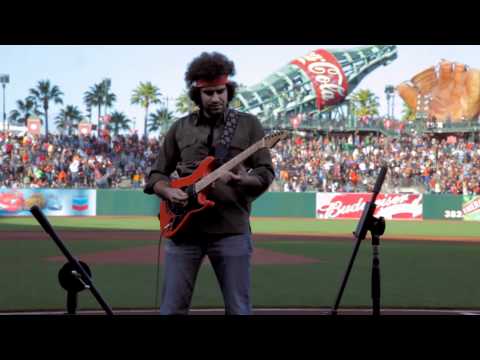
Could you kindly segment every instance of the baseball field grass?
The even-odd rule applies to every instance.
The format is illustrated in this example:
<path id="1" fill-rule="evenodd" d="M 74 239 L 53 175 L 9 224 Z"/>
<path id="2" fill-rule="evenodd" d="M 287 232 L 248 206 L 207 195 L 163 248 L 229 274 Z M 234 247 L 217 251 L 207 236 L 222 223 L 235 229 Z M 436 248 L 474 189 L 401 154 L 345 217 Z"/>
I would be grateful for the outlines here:
<path id="1" fill-rule="evenodd" d="M 387 229 L 380 246 L 381 292 L 382 307 L 409 308 L 480 308 L 480 258 L 480 223 L 452 221 L 387 221 Z M 281 262 L 256 261 L 252 269 L 252 294 L 254 307 L 332 307 L 355 242 L 352 233 L 358 221 L 331 221 L 307 219 L 252 218 L 253 231 L 257 236 L 254 253 L 300 260 Z M 86 259 L 92 271 L 94 284 L 113 309 L 157 308 L 158 304 L 157 289 L 161 288 L 162 264 L 158 267 L 158 220 L 154 217 L 89 217 L 83 218 L 51 217 L 49 221 L 70 250 L 79 260 Z M 0 260 L 2 270 L 0 274 L 0 311 L 64 309 L 66 294 L 59 284 L 57 278 L 58 270 L 66 261 L 55 244 L 43 231 L 33 218 L 0 218 Z M 341 302 L 340 307 L 371 307 L 370 284 L 372 253 L 371 242 L 368 238 L 362 242 Z M 213 270 L 206 264 L 200 271 L 192 302 L 193 307 L 221 307 L 223 303 Z M 92 295 L 87 290 L 79 293 L 79 309 L 100 309 Z M 120 255 L 137 254 L 143 249 L 148 252 L 141 260 L 123 261 Z M 109 261 L 99 261 L 101 254 Z M 157 284 L 157 270 L 161 280 Z M 303 238 L 298 234 L 311 235 Z M 112 261 L 113 253 L 117 260 Z"/>
<path id="2" fill-rule="evenodd" d="M 321 220 L 298 218 L 252 218 L 252 232 L 284 234 L 322 234 L 351 236 L 357 225 L 358 221 L 354 220 Z M 467 237 L 480 239 L 480 222 L 473 222 L 449 220 L 442 221 L 438 220 L 410 221 L 392 221 L 386 220 L 386 230 L 384 236 L 390 236 L 451 237 L 456 238 Z M 158 220 L 154 217 L 139 216 L 135 217 L 119 216 L 111 217 L 105 216 L 97 217 L 52 217 L 48 219 L 55 229 L 78 231 L 83 229 L 106 230 L 150 230 L 154 231 L 159 229 Z M 0 218 L 0 231 L 29 230 L 41 229 L 35 219 L 31 217 L 14 217 Z"/>

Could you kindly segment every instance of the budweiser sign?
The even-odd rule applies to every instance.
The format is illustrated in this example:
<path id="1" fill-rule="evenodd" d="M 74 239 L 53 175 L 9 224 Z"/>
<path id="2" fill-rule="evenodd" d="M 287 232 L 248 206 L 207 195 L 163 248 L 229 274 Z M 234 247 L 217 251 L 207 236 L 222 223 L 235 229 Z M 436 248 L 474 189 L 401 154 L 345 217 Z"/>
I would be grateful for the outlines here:
<path id="1" fill-rule="evenodd" d="M 367 202 L 371 201 L 372 193 L 317 193 L 316 202 L 316 217 L 319 219 L 359 219 Z M 423 210 L 422 203 L 422 195 L 416 194 L 379 194 L 376 201 L 376 205 L 375 216 L 382 216 L 386 219 L 422 219 L 422 214 Z"/>
<path id="2" fill-rule="evenodd" d="M 465 203 L 463 205 L 463 211 L 464 215 L 469 215 L 479 211 L 480 207 L 480 197 L 476 197 Z"/>
<path id="3" fill-rule="evenodd" d="M 311 81 L 317 96 L 317 105 L 318 109 L 322 109 L 323 107 L 337 103 L 344 99 L 346 95 L 348 87 L 348 82 L 340 64 L 332 54 L 325 50 L 319 49 L 303 57 L 297 58 L 290 63 L 295 65 L 305 72 Z"/>

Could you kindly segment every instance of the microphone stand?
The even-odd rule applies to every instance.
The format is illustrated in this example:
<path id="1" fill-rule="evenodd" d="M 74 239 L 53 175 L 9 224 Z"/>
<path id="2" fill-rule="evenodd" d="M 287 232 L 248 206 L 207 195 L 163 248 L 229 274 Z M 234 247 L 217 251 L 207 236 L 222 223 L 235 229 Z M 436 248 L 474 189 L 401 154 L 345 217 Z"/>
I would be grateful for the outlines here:
<path id="1" fill-rule="evenodd" d="M 379 254 L 380 236 L 384 234 L 385 228 L 385 221 L 383 217 L 378 218 L 372 217 L 369 229 L 371 233 L 372 239 L 372 248 L 373 252 L 372 261 L 371 288 L 372 306 L 373 310 L 372 315 L 376 316 L 380 315 L 380 265 Z"/>
<path id="2" fill-rule="evenodd" d="M 91 273 L 87 265 L 73 257 L 69 251 L 53 229 L 53 228 L 41 210 L 37 205 L 33 205 L 30 210 L 32 214 L 43 228 L 47 234 L 49 234 L 69 262 L 63 266 L 59 273 L 59 280 L 62 287 L 68 291 L 67 296 L 67 314 L 75 314 L 75 311 L 77 303 L 77 293 L 85 288 L 88 288 L 99 304 L 105 311 L 107 315 L 114 315 L 110 307 L 105 301 L 93 284 L 90 277 Z"/>
<path id="3" fill-rule="evenodd" d="M 339 290 L 333 307 L 331 311 L 331 315 L 337 315 L 337 310 L 350 273 L 357 253 L 361 242 L 365 237 L 369 230 L 372 236 L 373 255 L 371 293 L 373 305 L 373 315 L 376 316 L 380 315 L 380 281 L 379 252 L 380 236 L 385 232 L 385 221 L 383 217 L 377 218 L 373 217 L 376 207 L 375 202 L 385 178 L 387 171 L 387 166 L 382 166 L 374 187 L 371 200 L 366 204 L 359 222 L 358 222 L 356 230 L 353 234 L 356 238 L 356 242 Z"/>

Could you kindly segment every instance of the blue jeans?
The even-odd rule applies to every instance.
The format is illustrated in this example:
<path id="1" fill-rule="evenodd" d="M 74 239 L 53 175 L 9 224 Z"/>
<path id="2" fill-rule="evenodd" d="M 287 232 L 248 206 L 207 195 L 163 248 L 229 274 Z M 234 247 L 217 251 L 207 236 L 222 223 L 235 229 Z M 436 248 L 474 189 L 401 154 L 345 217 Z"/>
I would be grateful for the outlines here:
<path id="1" fill-rule="evenodd" d="M 203 237 L 184 239 L 180 242 L 176 243 L 170 239 L 166 239 L 165 246 L 165 254 L 164 280 L 162 294 L 162 302 L 160 308 L 160 315 L 188 314 L 194 287 L 198 272 L 203 259 L 207 255 L 211 263 L 221 289 L 225 306 L 225 314 L 230 315 L 250 315 L 252 310 L 250 295 L 250 280 L 251 274 L 250 263 L 253 246 L 250 233 L 210 239 L 208 234 Z"/>

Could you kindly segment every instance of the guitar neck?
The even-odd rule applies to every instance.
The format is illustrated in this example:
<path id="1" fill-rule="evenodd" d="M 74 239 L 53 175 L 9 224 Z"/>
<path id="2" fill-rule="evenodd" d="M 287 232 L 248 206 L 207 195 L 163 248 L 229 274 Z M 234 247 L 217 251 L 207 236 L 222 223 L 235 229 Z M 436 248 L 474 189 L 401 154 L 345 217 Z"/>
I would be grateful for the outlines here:
<path id="1" fill-rule="evenodd" d="M 195 188 L 196 194 L 203 190 L 211 184 L 222 176 L 224 172 L 228 171 L 232 169 L 245 160 L 261 148 L 265 147 L 265 140 L 261 139 L 239 154 L 227 162 L 217 169 L 206 176 L 195 184 Z"/>

